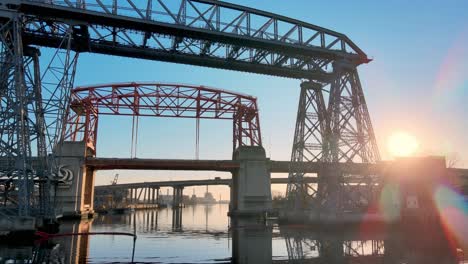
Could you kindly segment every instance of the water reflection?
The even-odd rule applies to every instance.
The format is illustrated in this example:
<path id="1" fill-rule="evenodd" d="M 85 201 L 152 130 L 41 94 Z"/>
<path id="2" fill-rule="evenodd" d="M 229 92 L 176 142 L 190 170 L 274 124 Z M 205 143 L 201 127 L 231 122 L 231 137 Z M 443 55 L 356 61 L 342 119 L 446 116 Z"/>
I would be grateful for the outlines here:
<path id="1" fill-rule="evenodd" d="M 192 206 L 175 210 L 168 208 L 157 210 L 146 210 L 120 215 L 101 215 L 90 221 L 72 222 L 63 222 L 60 233 L 95 232 L 131 232 L 135 231 L 138 236 L 135 249 L 135 261 L 149 263 L 310 263 L 321 263 L 340 264 L 357 263 L 408 264 L 458 264 L 453 245 L 448 242 L 444 233 L 440 229 L 422 230 L 405 230 L 399 229 L 367 231 L 364 227 L 356 230 L 319 230 L 306 227 L 279 227 L 273 222 L 266 222 L 259 219 L 241 219 L 230 222 L 226 215 L 228 209 L 227 205 L 212 205 L 208 206 Z M 0 245 L 0 263 L 108 263 L 121 262 L 128 263 L 132 261 L 133 240 L 127 237 L 113 236 L 68 236 L 45 241 L 19 245 Z"/>
<path id="2" fill-rule="evenodd" d="M 176 208 L 172 210 L 172 229 L 173 231 L 177 231 L 181 232 L 182 230 L 182 208 Z"/>
<path id="3" fill-rule="evenodd" d="M 365 233 L 357 231 L 346 232 L 342 231 L 338 232 L 334 231 L 324 232 L 308 232 L 302 229 L 292 229 L 280 230 L 287 244 L 288 256 L 289 263 L 302 263 L 306 261 L 309 263 L 371 263 L 412 264 L 452 264 L 459 263 L 456 256 L 456 252 L 452 248 L 449 242 L 445 238 L 442 231 L 433 230 L 429 233 L 420 234 L 404 232 L 401 228 L 389 231 L 384 230 Z"/>
<path id="4" fill-rule="evenodd" d="M 9 241 L 6 245 L 4 240 L 0 246 L 0 263 L 61 263 L 65 264 L 80 263 L 86 263 L 89 255 L 89 238 L 86 236 L 67 236 L 48 240 L 29 240 L 17 239 L 14 241 Z M 92 221 L 80 221 L 82 222 L 68 223 L 62 226 L 61 231 L 63 233 L 85 233 L 90 231 Z"/>
<path id="5" fill-rule="evenodd" d="M 252 219 L 237 219 L 232 222 L 231 233 L 232 231 L 232 261 L 235 263 L 271 263 L 273 255 L 272 244 L 272 225 L 267 224 L 260 220 Z"/>

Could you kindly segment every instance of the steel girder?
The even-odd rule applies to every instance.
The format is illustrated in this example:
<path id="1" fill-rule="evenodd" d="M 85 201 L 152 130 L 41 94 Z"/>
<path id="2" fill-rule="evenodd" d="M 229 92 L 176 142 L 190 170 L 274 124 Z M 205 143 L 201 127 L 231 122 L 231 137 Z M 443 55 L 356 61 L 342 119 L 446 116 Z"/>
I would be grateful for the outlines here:
<path id="1" fill-rule="evenodd" d="M 155 0 L 137 1 L 91 0 L 59 1 L 46 0 L 40 1 L 2 0 L 10 3 L 9 8 L 27 15 L 28 23 L 24 28 L 23 34 L 25 43 L 42 46 L 57 47 L 63 37 L 62 28 L 73 27 L 74 35 L 72 49 L 80 51 L 167 61 L 296 78 L 318 79 L 329 80 L 333 62 L 339 60 L 350 61 L 357 65 L 369 61 L 365 53 L 343 34 L 290 18 L 238 5 L 210 0 L 189 0 L 171 1 Z"/>
<path id="2" fill-rule="evenodd" d="M 155 83 L 133 83 L 123 83 L 83 87 L 78 87 L 72 90 L 70 108 L 67 119 L 67 128 L 63 140 L 79 141 L 84 140 L 91 148 L 95 150 L 97 139 L 98 117 L 102 115 L 169 117 L 206 119 L 224 119 L 233 120 L 233 150 L 240 146 L 262 146 L 259 118 L 256 98 L 249 96 L 222 90 L 215 89 L 202 86 L 196 86 L 177 84 Z"/>

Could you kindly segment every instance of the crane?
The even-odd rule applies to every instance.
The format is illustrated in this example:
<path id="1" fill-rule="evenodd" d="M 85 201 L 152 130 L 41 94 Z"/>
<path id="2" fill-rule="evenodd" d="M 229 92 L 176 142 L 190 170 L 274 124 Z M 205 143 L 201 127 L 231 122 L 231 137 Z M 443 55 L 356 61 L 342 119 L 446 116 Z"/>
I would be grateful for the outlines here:
<path id="1" fill-rule="evenodd" d="M 113 181 L 111 181 L 111 185 L 116 185 L 117 183 L 119 174 L 115 174 Z"/>

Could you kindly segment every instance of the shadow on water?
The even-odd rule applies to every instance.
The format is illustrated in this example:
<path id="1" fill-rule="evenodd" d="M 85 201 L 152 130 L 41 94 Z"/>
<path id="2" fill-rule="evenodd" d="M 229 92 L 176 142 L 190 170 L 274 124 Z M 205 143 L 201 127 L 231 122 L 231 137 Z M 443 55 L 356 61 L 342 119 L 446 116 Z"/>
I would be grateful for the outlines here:
<path id="1" fill-rule="evenodd" d="M 338 230 L 298 226 L 280 227 L 274 223 L 266 222 L 259 219 L 238 219 L 230 222 L 226 215 L 228 208 L 224 205 L 199 205 L 182 208 L 138 211 L 129 214 L 98 216 L 91 220 L 62 223 L 60 233 L 111 232 L 133 232 L 134 227 L 138 236 L 135 251 L 135 262 L 140 263 L 311 263 L 346 264 L 350 263 L 415 264 L 449 264 L 464 263 L 457 259 L 456 248 L 440 227 L 422 228 L 415 226 L 408 228 L 392 228 L 369 231 L 369 228 L 362 227 L 352 230 Z M 133 238 L 115 236 L 68 236 L 27 244 L 7 242 L 0 245 L 0 263 L 130 263 L 132 259 Z"/>

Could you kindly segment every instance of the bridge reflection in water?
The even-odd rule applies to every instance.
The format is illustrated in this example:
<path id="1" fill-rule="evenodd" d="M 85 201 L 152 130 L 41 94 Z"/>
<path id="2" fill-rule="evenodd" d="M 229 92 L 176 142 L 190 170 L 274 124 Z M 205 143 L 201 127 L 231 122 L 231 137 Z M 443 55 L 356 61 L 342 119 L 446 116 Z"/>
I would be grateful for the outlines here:
<path id="1" fill-rule="evenodd" d="M 113 215 L 101 215 L 92 220 L 77 222 L 64 222 L 61 227 L 61 233 L 86 232 L 132 232 L 135 226 L 138 237 L 136 242 L 135 261 L 141 262 L 176 263 L 184 262 L 223 263 L 325 263 L 331 264 L 340 263 L 424 264 L 453 264 L 458 263 L 452 247 L 447 241 L 443 232 L 435 229 L 418 231 L 384 230 L 370 232 L 364 227 L 357 230 L 338 230 L 334 231 L 304 227 L 280 227 L 274 223 L 257 219 L 229 221 L 226 215 L 228 209 L 228 205 L 199 205 L 172 210 L 168 208 L 157 210 L 141 210 L 131 214 Z M 18 260 L 15 262 L 37 263 L 50 262 L 54 263 L 115 262 L 130 262 L 133 244 L 132 238 L 113 236 L 73 236 L 57 238 L 43 243 L 18 246 L 0 246 L 0 263 L 9 263 L 8 260 Z"/>

